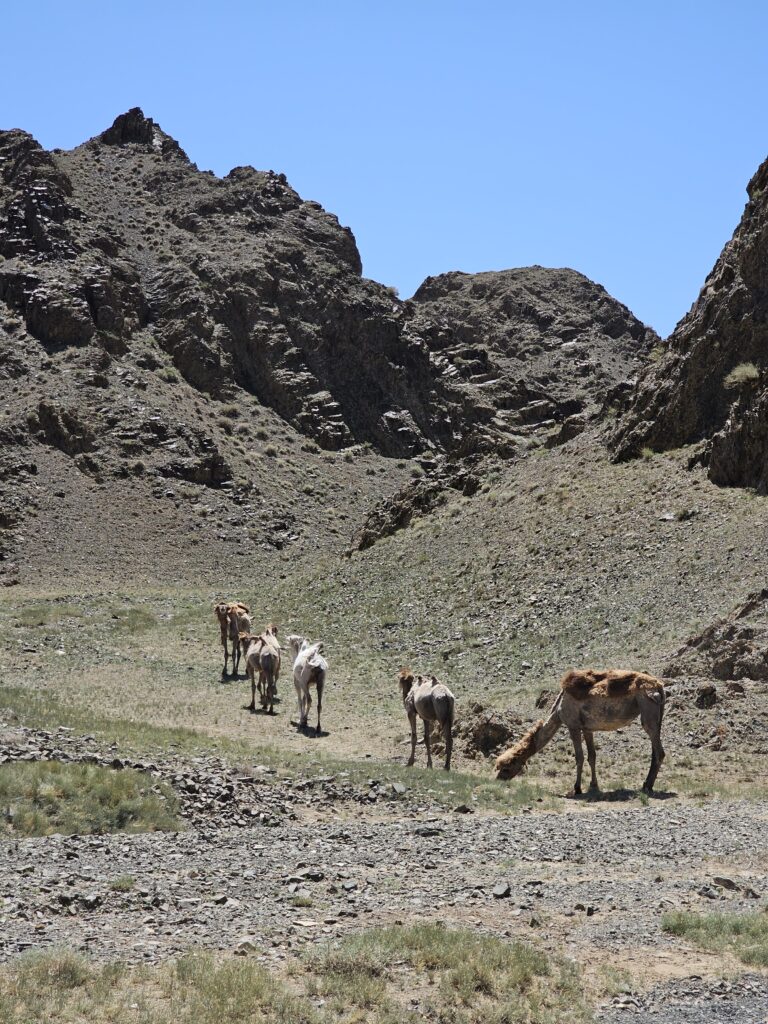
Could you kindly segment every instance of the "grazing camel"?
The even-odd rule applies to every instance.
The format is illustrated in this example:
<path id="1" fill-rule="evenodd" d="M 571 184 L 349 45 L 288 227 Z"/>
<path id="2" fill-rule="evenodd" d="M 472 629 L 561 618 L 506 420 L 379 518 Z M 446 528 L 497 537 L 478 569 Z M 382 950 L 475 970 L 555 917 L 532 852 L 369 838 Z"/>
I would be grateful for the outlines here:
<path id="1" fill-rule="evenodd" d="M 239 635 L 240 631 L 251 632 L 251 623 L 248 606 L 239 602 L 220 602 L 214 605 L 214 611 L 220 625 L 221 639 L 225 657 L 223 676 L 227 675 L 229 657 L 228 640 L 232 645 L 232 654 L 233 672 L 236 676 L 240 658 Z"/>
<path id="2" fill-rule="evenodd" d="M 497 779 L 509 779 L 519 774 L 529 759 L 543 748 L 563 724 L 568 729 L 574 746 L 577 769 L 572 795 L 580 795 L 583 763 L 582 734 L 586 743 L 591 776 L 590 789 L 597 790 L 598 784 L 595 770 L 596 754 L 593 737 L 594 731 L 609 731 L 621 728 L 640 716 L 641 725 L 651 739 L 652 757 L 649 771 L 642 788 L 647 793 L 651 792 L 665 755 L 661 740 L 661 729 L 665 699 L 663 683 L 652 675 L 626 670 L 571 670 L 562 677 L 560 692 L 553 704 L 546 720 L 537 721 L 517 744 L 497 757 L 495 767 Z"/>
<path id="3" fill-rule="evenodd" d="M 398 675 L 404 706 L 409 719 L 411 730 L 411 753 L 407 765 L 413 766 L 415 759 L 417 716 L 424 721 L 424 741 L 427 753 L 427 767 L 432 769 L 432 763 L 430 733 L 433 721 L 442 728 L 446 756 L 444 769 L 449 772 L 452 749 L 452 734 L 455 700 L 450 690 L 433 676 L 429 677 L 414 674 L 409 668 L 403 668 Z"/>
<path id="4" fill-rule="evenodd" d="M 281 651 L 277 638 L 278 628 L 273 624 L 266 626 L 264 632 L 258 636 L 243 632 L 239 636 L 241 646 L 246 662 L 246 673 L 251 681 L 252 699 L 248 709 L 255 712 L 256 672 L 258 672 L 258 685 L 262 708 L 269 707 L 269 714 L 273 713 L 274 701 L 277 695 L 277 682 L 279 675 L 281 660 Z"/>
<path id="5" fill-rule="evenodd" d="M 287 642 L 294 660 L 294 683 L 297 693 L 299 716 L 299 730 L 306 729 L 309 711 L 312 702 L 309 687 L 315 684 L 317 692 L 317 716 L 316 735 L 321 733 L 320 718 L 322 706 L 322 696 L 327 670 L 327 662 L 322 656 L 323 645 L 320 641 L 312 644 L 305 638 L 295 635 L 287 636 Z"/>

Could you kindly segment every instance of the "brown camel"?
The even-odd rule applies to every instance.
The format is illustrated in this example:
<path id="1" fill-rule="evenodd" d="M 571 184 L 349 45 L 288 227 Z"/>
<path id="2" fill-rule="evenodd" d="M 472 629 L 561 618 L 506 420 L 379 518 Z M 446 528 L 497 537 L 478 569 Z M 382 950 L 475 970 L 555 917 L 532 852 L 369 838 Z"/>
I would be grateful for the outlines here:
<path id="1" fill-rule="evenodd" d="M 651 792 L 665 755 L 661 741 L 661 729 L 665 698 L 664 686 L 660 680 L 648 674 L 626 670 L 597 671 L 588 669 L 568 671 L 561 680 L 561 690 L 551 708 L 547 719 L 536 722 L 517 744 L 497 757 L 495 766 L 497 779 L 509 779 L 519 774 L 529 759 L 546 745 L 563 724 L 568 729 L 574 746 L 577 769 L 573 795 L 581 794 L 581 780 L 584 757 L 582 745 L 582 733 L 586 744 L 591 775 L 590 790 L 597 790 L 598 784 L 595 769 L 596 755 L 593 732 L 616 730 L 628 724 L 638 717 L 652 744 L 652 757 L 649 771 L 642 788 L 647 793 Z"/>
<path id="2" fill-rule="evenodd" d="M 446 771 L 450 770 L 452 747 L 452 733 L 455 699 L 450 690 L 433 676 L 428 677 L 414 674 L 409 668 L 403 668 L 398 675 L 403 702 L 411 726 L 411 754 L 407 764 L 413 766 L 415 759 L 417 716 L 424 721 L 424 741 L 427 753 L 427 767 L 432 768 L 430 732 L 433 723 L 437 723 L 442 729 L 445 745 L 446 758 L 444 767 Z"/>
<path id="3" fill-rule="evenodd" d="M 278 627 L 269 623 L 261 635 L 257 636 L 244 632 L 239 635 L 241 646 L 246 662 L 246 673 L 251 681 L 252 699 L 248 709 L 255 712 L 256 675 L 258 671 L 258 686 L 262 708 L 269 708 L 269 714 L 273 713 L 274 701 L 277 695 L 277 682 L 279 675 L 281 660 L 281 650 L 277 639 Z"/>
<path id="4" fill-rule="evenodd" d="M 238 602 L 220 602 L 214 605 L 214 611 L 220 625 L 221 639 L 225 657 L 223 676 L 227 675 L 229 656 L 228 641 L 231 641 L 232 651 L 231 655 L 233 666 L 233 674 L 237 674 L 240 656 L 239 633 L 242 631 L 251 632 L 251 622 L 248 605 Z"/>

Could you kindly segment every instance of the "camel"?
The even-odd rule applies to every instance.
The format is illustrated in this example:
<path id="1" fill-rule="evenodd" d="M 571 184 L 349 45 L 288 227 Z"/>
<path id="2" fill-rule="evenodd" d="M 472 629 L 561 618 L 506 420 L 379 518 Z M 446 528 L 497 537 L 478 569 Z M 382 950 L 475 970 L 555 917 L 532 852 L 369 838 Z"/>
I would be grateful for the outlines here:
<path id="1" fill-rule="evenodd" d="M 568 729 L 574 746 L 577 770 L 575 783 L 571 795 L 580 795 L 583 763 L 582 734 L 586 743 L 591 776 L 590 791 L 599 789 L 595 769 L 596 755 L 593 736 L 594 731 L 609 731 L 621 728 L 640 716 L 641 725 L 651 740 L 652 756 L 650 768 L 642 788 L 645 793 L 652 792 L 657 775 L 665 756 L 661 741 L 661 729 L 665 699 L 663 683 L 658 679 L 645 673 L 615 669 L 600 671 L 587 669 L 569 671 L 562 677 L 560 692 L 551 707 L 547 718 L 536 722 L 517 744 L 497 757 L 495 767 L 497 779 L 509 779 L 519 774 L 529 759 L 546 745 L 563 724 Z"/>
<path id="2" fill-rule="evenodd" d="M 287 642 L 294 660 L 294 683 L 297 693 L 299 716 L 299 730 L 306 729 L 309 711 L 312 702 L 309 687 L 315 684 L 317 692 L 317 715 L 316 736 L 321 733 L 320 718 L 322 706 L 322 696 L 327 670 L 327 661 L 322 657 L 323 645 L 320 641 L 312 644 L 305 638 L 295 635 L 287 636 Z"/>
<path id="3" fill-rule="evenodd" d="M 233 674 L 236 676 L 238 672 L 240 656 L 240 650 L 239 635 L 241 631 L 250 633 L 252 626 L 248 606 L 240 602 L 220 602 L 214 605 L 214 611 L 219 622 L 221 633 L 221 640 L 225 656 L 223 675 L 227 675 L 229 657 L 228 640 L 231 641 L 232 651 Z"/>
<path id="4" fill-rule="evenodd" d="M 424 721 L 424 741 L 427 753 L 427 767 L 432 769 L 432 763 L 430 733 L 433 723 L 437 723 L 442 729 L 445 745 L 445 761 L 444 770 L 449 772 L 452 749 L 452 730 L 454 714 L 455 699 L 450 690 L 433 676 L 429 677 L 414 674 L 409 668 L 403 668 L 398 675 L 404 706 L 409 719 L 411 730 L 411 755 L 406 765 L 413 766 L 415 759 L 417 716 Z"/>
<path id="5" fill-rule="evenodd" d="M 252 699 L 248 709 L 255 712 L 256 672 L 258 672 L 258 686 L 262 707 L 269 707 L 269 714 L 273 713 L 274 701 L 277 695 L 277 682 L 279 675 L 281 660 L 281 651 L 277 637 L 278 629 L 276 625 L 270 623 L 259 636 L 244 632 L 239 633 L 240 644 L 246 661 L 246 673 L 251 681 Z"/>

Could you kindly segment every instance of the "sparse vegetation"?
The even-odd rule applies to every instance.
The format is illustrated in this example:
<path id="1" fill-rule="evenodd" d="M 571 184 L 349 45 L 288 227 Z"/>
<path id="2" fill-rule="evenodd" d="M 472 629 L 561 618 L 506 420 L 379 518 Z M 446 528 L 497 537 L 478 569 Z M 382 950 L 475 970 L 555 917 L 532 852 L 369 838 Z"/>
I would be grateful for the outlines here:
<path id="1" fill-rule="evenodd" d="M 724 379 L 723 384 L 727 390 L 735 390 L 747 386 L 755 385 L 758 381 L 760 376 L 758 369 L 753 362 L 746 362 L 738 365 L 729 372 Z"/>
<path id="2" fill-rule="evenodd" d="M 737 914 L 717 913 L 701 914 L 679 911 L 668 913 L 662 918 L 662 927 L 666 932 L 685 939 L 706 950 L 731 953 L 747 965 L 768 968 L 768 910 L 762 909 L 754 912 Z"/>
<path id="3" fill-rule="evenodd" d="M 0 766 L 0 832 L 17 836 L 42 836 L 54 833 L 73 834 L 178 830 L 180 825 L 175 813 L 175 800 L 169 788 L 154 784 L 150 779 L 130 770 L 117 771 L 90 764 L 67 764 L 52 761 L 31 763 L 19 762 Z"/>
<path id="4" fill-rule="evenodd" d="M 94 1024 L 220 1024 L 324 1024 L 324 1019 L 301 997 L 293 994 L 263 967 L 247 960 L 226 960 L 218 964 L 211 956 L 190 955 L 160 967 L 131 968 L 121 964 L 95 966 L 68 950 L 42 954 L 30 954 L 0 972 L 0 1019 L 6 1024 L 34 1024 L 53 1021 L 69 1024 L 84 1021 Z"/>
<path id="5" fill-rule="evenodd" d="M 451 929 L 435 924 L 370 929 L 311 955 L 307 960 L 309 992 L 328 999 L 334 1019 L 349 1022 L 361 1020 L 380 1022 L 431 1020 L 470 1024 L 522 1021 L 550 1024 L 583 1021 L 589 1018 L 575 967 L 565 962 L 552 960 L 546 954 L 523 942 L 508 942 L 462 929 Z M 417 1009 L 402 1004 L 405 992 L 417 997 Z"/>

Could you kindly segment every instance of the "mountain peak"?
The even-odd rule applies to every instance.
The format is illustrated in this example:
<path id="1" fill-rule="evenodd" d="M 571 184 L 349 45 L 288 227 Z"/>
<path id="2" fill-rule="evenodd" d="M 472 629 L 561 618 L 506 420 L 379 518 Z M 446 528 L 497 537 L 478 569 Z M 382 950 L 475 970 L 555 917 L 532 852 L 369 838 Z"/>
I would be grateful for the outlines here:
<path id="1" fill-rule="evenodd" d="M 175 153 L 188 161 L 188 158 L 176 140 L 162 131 L 158 123 L 145 115 L 140 107 L 134 107 L 116 118 L 111 127 L 100 134 L 98 140 L 108 145 L 137 144 L 150 147 L 164 155 Z"/>

